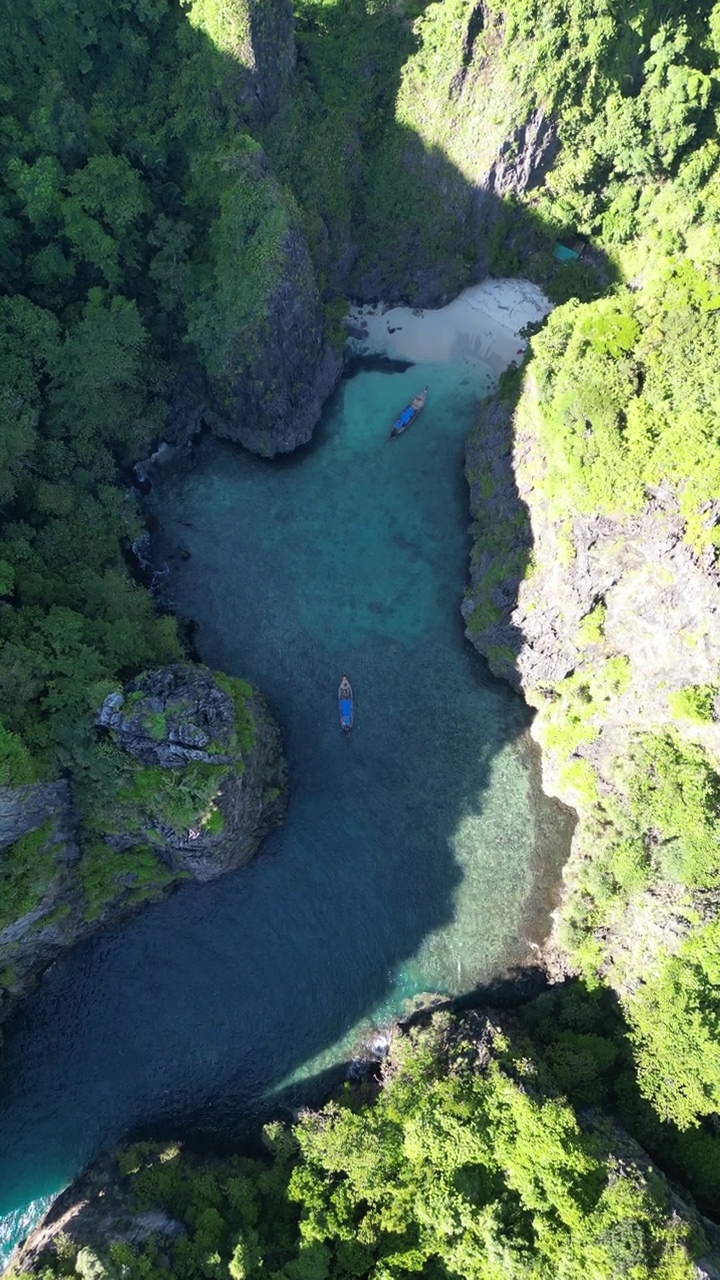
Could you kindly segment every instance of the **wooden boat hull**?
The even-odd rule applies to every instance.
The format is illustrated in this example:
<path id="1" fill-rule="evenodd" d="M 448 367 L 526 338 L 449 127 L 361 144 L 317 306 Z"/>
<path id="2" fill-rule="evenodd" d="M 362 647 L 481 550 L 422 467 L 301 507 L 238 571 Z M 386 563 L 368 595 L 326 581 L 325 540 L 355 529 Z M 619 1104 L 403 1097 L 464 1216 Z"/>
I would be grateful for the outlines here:
<path id="1" fill-rule="evenodd" d="M 338 708 L 341 727 L 344 732 L 348 732 L 353 728 L 354 712 L 354 700 L 352 688 L 345 674 L 343 674 L 338 691 Z"/>
<path id="2" fill-rule="evenodd" d="M 425 405 L 428 389 L 426 386 L 422 392 L 415 396 L 403 410 L 392 426 L 390 433 L 389 439 L 394 439 L 405 431 L 415 420 Z"/>

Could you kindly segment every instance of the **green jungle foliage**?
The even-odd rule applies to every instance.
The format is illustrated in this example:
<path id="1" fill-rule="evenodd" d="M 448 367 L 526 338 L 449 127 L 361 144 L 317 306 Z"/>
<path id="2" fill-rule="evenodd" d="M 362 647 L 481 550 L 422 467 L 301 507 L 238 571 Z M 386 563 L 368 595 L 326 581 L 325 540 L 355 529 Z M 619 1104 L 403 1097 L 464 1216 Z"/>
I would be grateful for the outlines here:
<path id="1" fill-rule="evenodd" d="M 522 268 L 541 281 L 560 305 L 531 341 L 532 356 L 523 389 L 507 383 L 504 398 L 520 396 L 516 420 L 536 438 L 546 465 L 532 480 L 566 534 L 569 561 L 574 513 L 637 514 L 657 486 L 676 494 L 688 542 L 712 561 L 720 542 L 713 502 L 720 491 L 718 428 L 720 385 L 715 354 L 720 336 L 720 193 L 718 141 L 720 23 L 718 6 L 643 3 L 621 9 L 607 0 L 589 6 L 579 0 L 509 0 L 494 8 L 499 23 L 486 22 L 477 43 L 506 69 L 494 112 L 523 121 L 534 108 L 554 117 L 561 147 L 543 185 L 516 208 L 515 223 L 495 247 L 503 270 L 522 245 L 531 248 Z M 543 744 L 557 764 L 563 794 L 572 796 L 584 815 L 586 859 L 567 893 L 562 939 L 589 985 L 608 984 L 619 992 L 628 1027 L 623 1049 L 634 1078 L 631 1107 L 660 1152 L 702 1189 L 701 1163 L 678 1153 L 705 1151 L 708 1181 L 717 1187 L 718 1149 L 700 1122 L 720 1109 L 717 883 L 720 867 L 717 761 L 669 732 L 638 739 L 629 759 L 618 763 L 616 800 L 600 795 L 591 761 L 592 743 L 622 687 L 604 679 L 604 665 L 583 654 L 583 665 L 541 699 Z M 470 631 L 479 633 L 503 618 L 493 596 L 496 585 L 519 576 L 506 555 L 500 555 L 471 592 Z M 714 719 L 715 686 L 692 686 L 668 696 L 668 719 L 701 727 Z M 528 233 L 532 228 L 590 237 L 591 249 L 573 269 L 548 264 L 546 252 Z M 604 642 L 603 611 L 594 610 L 582 623 L 577 641 L 583 649 Z M 490 533 L 481 519 L 474 556 L 481 557 Z M 447 5 L 433 28 L 461 13 L 462 5 Z M 594 1051 L 590 1040 L 583 1051 L 588 1064 Z"/>
<path id="2" fill-rule="evenodd" d="M 80 861 L 79 872 L 85 900 L 85 918 L 89 923 L 98 919 L 107 905 L 122 896 L 123 900 L 131 903 L 149 901 L 159 896 L 166 887 L 177 880 L 178 876 L 170 871 L 149 848 L 137 848 L 120 853 L 109 850 L 105 844 L 95 844 L 86 849 Z"/>
<path id="3" fill-rule="evenodd" d="M 33 0 L 21 6 L 4 6 L 0 66 L 3 118 L 0 127 L 0 405 L 0 785 L 16 785 L 69 772 L 79 808 L 98 807 L 119 771 L 91 738 L 91 718 L 105 695 L 134 672 L 181 657 L 174 619 L 158 615 L 147 592 L 135 583 L 125 563 L 129 546 L 143 530 L 134 502 L 118 485 L 118 468 L 142 456 L 161 434 L 168 414 L 165 394 L 175 370 L 189 359 L 224 360 L 223 350 L 263 314 L 274 239 L 287 221 L 278 184 L 257 170 L 256 145 L 243 131 L 239 102 L 245 69 L 204 34 L 208 27 L 221 47 L 223 30 L 237 54 L 245 6 L 151 0 L 53 4 Z M 49 854 L 37 855 L 30 875 L 23 841 L 8 852 L 0 889 L 2 919 L 29 909 L 51 883 L 54 867 Z M 91 916 L 114 882 L 112 855 L 99 881 L 97 847 L 92 841 L 83 866 Z M 185 785 L 163 790 L 162 801 L 178 826 L 210 783 L 197 779 L 189 801 Z M 247 713 L 240 706 L 239 739 L 252 741 Z M 238 260 L 229 280 L 227 266 L 235 248 Z"/>
<path id="4" fill-rule="evenodd" d="M 616 765 L 616 794 L 596 801 L 588 819 L 587 844 L 593 853 L 579 867 L 575 889 L 563 912 L 562 941 L 589 981 L 594 981 L 599 966 L 621 991 L 623 1008 L 628 1020 L 641 1091 L 652 1103 L 659 1117 L 684 1129 L 720 1109 L 720 987 L 718 926 L 708 914 L 720 880 L 720 834 L 717 817 L 720 800 L 720 778 L 703 750 L 669 733 L 658 737 L 640 736 L 626 759 Z M 600 940 L 613 926 L 624 934 L 623 921 L 641 949 L 637 961 L 621 952 L 608 962 Z M 652 944 L 642 943 L 643 927 L 659 935 Z"/>
<path id="5" fill-rule="evenodd" d="M 184 834 L 188 827 L 200 824 L 203 816 L 211 811 L 212 804 L 228 771 L 228 766 L 191 761 L 180 768 L 164 768 L 158 765 L 143 765 L 120 749 L 105 744 L 101 750 L 111 783 L 102 798 L 96 789 L 91 796 L 91 804 L 85 814 L 85 829 L 100 834 L 112 828 L 127 833 L 136 833 L 139 839 L 152 839 L 152 827 L 169 827 L 178 835 Z M 156 839 L 163 842 L 159 832 Z"/>
<path id="6" fill-rule="evenodd" d="M 634 1038 L 613 993 L 595 982 L 591 985 L 576 979 L 539 997 L 520 1011 L 521 1026 L 531 1039 L 534 1051 L 559 1087 L 576 1108 L 600 1107 L 620 1117 L 623 1125 L 664 1170 L 687 1185 L 703 1211 L 716 1220 L 720 1212 L 720 1144 L 713 1115 L 705 1122 L 681 1130 L 673 1119 L 660 1120 L 657 1109 L 644 1097 L 639 1085 Z"/>
<path id="7" fill-rule="evenodd" d="M 704 724 L 712 722 L 714 718 L 714 703 L 719 691 L 716 687 L 710 685 L 696 686 L 689 685 L 670 695 L 668 700 L 670 712 L 675 719 L 686 720 L 696 724 Z"/>
<path id="8" fill-rule="evenodd" d="M 100 0 L 82 6 L 33 0 L 6 12 L 0 60 L 4 113 L 0 134 L 0 258 L 4 287 L 0 302 L 3 427 L 0 437 L 0 721 L 2 775 L 14 781 L 71 767 L 83 746 L 78 726 L 116 681 L 145 666 L 159 665 L 180 655 L 173 619 L 157 617 L 147 594 L 132 582 L 122 552 L 142 530 L 133 503 L 116 487 L 117 465 L 138 458 L 161 434 L 167 413 L 164 394 L 174 370 L 194 353 L 222 373 L 228 342 L 236 349 L 263 312 L 277 239 L 289 216 L 278 185 L 257 168 L 257 145 L 241 130 L 242 65 L 210 42 L 202 26 L 235 37 L 241 31 L 243 6 L 139 0 L 116 6 Z"/>
<path id="9" fill-rule="evenodd" d="M 232 698 L 235 711 L 235 738 L 228 748 L 232 751 L 239 751 L 241 755 L 246 755 L 252 750 L 255 740 L 255 723 L 253 715 L 248 703 L 253 691 L 251 686 L 240 678 L 228 676 L 226 673 L 215 671 L 213 677 L 217 685 Z"/>
<path id="10" fill-rule="evenodd" d="M 654 275 L 640 292 L 627 291 L 587 304 L 569 304 L 552 314 L 544 331 L 533 340 L 533 372 L 537 388 L 536 414 L 541 445 L 549 463 L 542 485 L 555 508 L 565 514 L 569 502 L 577 511 L 631 514 L 642 509 L 648 487 L 669 482 L 678 495 L 692 541 L 717 541 L 717 528 L 704 526 L 700 511 L 720 490 L 720 467 L 716 445 L 715 409 L 720 403 L 720 380 L 713 355 L 720 337 L 720 286 L 687 262 L 654 267 Z"/>
<path id="11" fill-rule="evenodd" d="M 120 1170 L 128 1179 L 138 1211 L 160 1206 L 187 1226 L 187 1235 L 175 1241 L 152 1240 L 138 1253 L 125 1244 L 111 1245 L 104 1260 L 88 1249 L 64 1248 L 58 1267 L 51 1264 L 39 1276 L 121 1275 L 127 1280 L 195 1280 L 199 1276 L 245 1280 L 396 1280 L 415 1273 L 431 1280 L 574 1280 L 586 1274 L 596 1280 L 693 1280 L 692 1259 L 703 1245 L 684 1222 L 670 1214 L 669 1190 L 662 1176 L 643 1165 L 612 1126 L 582 1129 L 569 1103 L 554 1090 L 551 1076 L 498 1035 L 495 1060 L 478 1069 L 478 1045 L 469 1029 L 437 1016 L 430 1029 L 395 1041 L 379 1092 L 349 1087 L 319 1113 L 306 1113 L 291 1131 L 276 1122 L 264 1129 L 265 1157 L 206 1162 L 183 1155 L 177 1148 L 137 1144 L 120 1154 Z"/>
<path id="12" fill-rule="evenodd" d="M 716 548 L 720 540 L 705 505 L 720 492 L 718 453 L 720 266 L 717 116 L 720 21 L 718 5 L 595 0 L 499 0 L 478 10 L 474 0 L 295 0 L 298 70 L 280 114 L 261 128 L 244 108 L 251 0 L 29 1 L 5 7 L 0 57 L 0 365 L 3 369 L 0 462 L 0 781 L 16 785 L 68 771 L 92 836 L 108 797 L 141 819 L 157 790 L 180 827 L 218 781 L 202 771 L 168 785 L 149 769 L 129 771 L 89 735 L 90 714 L 118 680 L 180 656 L 173 620 L 160 617 L 126 570 L 124 552 L 141 530 L 136 510 L 117 485 L 117 472 L 163 433 L 170 381 L 179 368 L 196 361 L 226 388 L 231 371 L 255 354 L 288 225 L 302 219 L 329 314 L 334 318 L 352 259 L 354 282 L 377 271 L 413 301 L 418 275 L 440 263 L 446 289 L 461 288 L 486 259 L 497 272 L 525 271 L 561 305 L 532 343 L 533 392 L 523 399 L 549 463 L 544 493 L 569 530 L 573 511 L 637 512 L 649 486 L 669 482 L 678 494 L 689 542 Z M 374 1109 L 344 1106 L 298 1127 L 298 1156 L 229 1175 L 227 1187 L 183 1192 L 192 1236 L 174 1247 L 176 1275 L 276 1274 L 294 1280 L 330 1275 L 395 1275 L 685 1277 L 685 1252 L 657 1206 L 654 1186 L 613 1166 L 560 1102 L 538 1100 L 518 1071 L 445 1075 L 433 1068 L 403 1067 Z M 628 1022 L 626 1106 L 663 1156 L 698 1185 L 702 1151 L 709 1182 L 720 1187 L 718 1149 L 697 1120 L 719 1109 L 717 937 L 711 909 L 716 883 L 717 780 L 711 762 L 670 735 L 643 741 L 623 768 L 620 801 L 600 804 L 591 767 L 574 749 L 590 742 L 624 675 L 611 658 L 594 678 L 570 676 L 556 692 L 548 730 L 568 787 L 595 812 L 595 848 L 565 918 L 568 947 L 590 984 L 611 979 L 599 937 L 637 895 L 674 885 L 685 914 L 677 949 L 664 948 L 622 998 Z M 536 110 L 554 118 L 561 147 L 545 181 L 526 199 L 497 202 L 475 239 L 468 234 L 474 179 Z M 81 865 L 91 917 L 117 886 L 139 895 L 156 891 L 162 876 L 140 832 L 132 871 L 91 842 Z M 569 1030 L 557 1072 L 603 1085 L 619 1044 L 597 1032 Z M 14 845 L 1 890 L 21 912 L 53 873 L 44 846 Z M 509 529 L 496 530 L 474 631 L 498 621 L 493 587 L 525 566 L 523 552 L 501 553 Z M 553 239 L 570 231 L 589 235 L 593 253 L 572 267 L 553 263 Z M 669 706 L 677 718 L 707 720 L 708 690 L 695 690 Z M 117 1258 L 136 1275 L 169 1274 L 152 1249 L 144 1260 Z M 582 644 L 600 643 L 603 619 L 595 611 L 583 622 Z"/>
<path id="13" fill-rule="evenodd" d="M 36 830 L 20 838 L 4 850 L 0 862 L 0 929 L 29 912 L 36 906 L 51 883 L 56 870 L 51 842 L 52 824 L 48 821 Z"/>

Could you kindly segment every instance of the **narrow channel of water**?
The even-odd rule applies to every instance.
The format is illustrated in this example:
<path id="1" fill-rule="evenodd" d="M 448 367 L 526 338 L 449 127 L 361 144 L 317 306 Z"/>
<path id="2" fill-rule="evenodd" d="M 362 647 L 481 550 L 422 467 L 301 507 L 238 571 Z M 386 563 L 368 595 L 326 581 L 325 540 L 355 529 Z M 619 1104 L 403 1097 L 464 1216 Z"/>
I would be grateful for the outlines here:
<path id="1" fill-rule="evenodd" d="M 130 1129 L 152 1125 L 230 1134 L 291 1082 L 301 1092 L 424 992 L 459 993 L 491 980 L 527 958 L 529 941 L 544 933 L 568 833 L 567 815 L 540 794 L 523 702 L 490 676 L 463 636 L 459 610 L 468 559 L 467 496 L 462 470 L 463 442 L 489 378 L 486 369 L 421 365 L 399 372 L 365 370 L 343 383 L 311 448 L 270 464 L 223 443 L 204 442 L 189 469 L 165 470 L 153 496 L 158 560 L 168 565 L 167 588 L 179 612 L 198 621 L 197 642 L 204 661 L 259 684 L 282 725 L 293 782 L 288 820 L 250 867 L 207 887 L 187 886 L 119 931 L 95 937 L 56 964 L 26 1007 L 2 1063 L 0 1085 L 0 1208 L 9 1238 L 35 1204 L 67 1183 L 91 1157 Z M 427 382 L 428 407 L 402 439 L 382 443 L 394 414 Z M 339 731 L 335 697 L 343 670 L 355 685 L 357 726 L 348 738 Z"/>

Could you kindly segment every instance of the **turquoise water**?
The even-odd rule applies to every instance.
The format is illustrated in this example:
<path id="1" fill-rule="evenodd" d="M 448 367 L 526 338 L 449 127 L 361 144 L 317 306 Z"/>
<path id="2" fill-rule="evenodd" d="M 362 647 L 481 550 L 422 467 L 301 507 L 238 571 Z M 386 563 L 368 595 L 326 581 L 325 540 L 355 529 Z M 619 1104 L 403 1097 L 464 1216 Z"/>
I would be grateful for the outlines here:
<path id="1" fill-rule="evenodd" d="M 526 960 L 530 942 L 544 933 L 569 829 L 564 812 L 541 796 L 522 702 L 492 676 L 464 639 L 459 612 L 468 554 L 467 495 L 462 469 L 463 442 L 489 378 L 486 369 L 424 365 L 398 372 L 363 371 L 343 383 L 312 446 L 292 458 L 267 463 L 220 442 L 203 442 L 188 469 L 164 470 L 153 496 L 158 564 L 167 566 L 165 588 L 180 613 L 197 621 L 197 645 L 204 661 L 259 684 L 282 726 L 293 785 L 287 821 L 248 868 L 203 888 L 188 885 L 120 930 L 95 937 L 53 966 L 25 1008 L 5 1055 L 0 1083 L 0 1206 L 7 1238 L 98 1151 L 129 1130 L 147 1128 L 229 1134 L 273 1099 L 298 1101 L 338 1062 L 359 1052 L 420 994 L 467 992 Z M 428 383 L 428 407 L 401 439 L 382 444 L 390 422 L 411 396 Z M 341 672 L 348 672 L 356 695 L 356 728 L 348 738 L 339 729 L 335 695 Z"/>

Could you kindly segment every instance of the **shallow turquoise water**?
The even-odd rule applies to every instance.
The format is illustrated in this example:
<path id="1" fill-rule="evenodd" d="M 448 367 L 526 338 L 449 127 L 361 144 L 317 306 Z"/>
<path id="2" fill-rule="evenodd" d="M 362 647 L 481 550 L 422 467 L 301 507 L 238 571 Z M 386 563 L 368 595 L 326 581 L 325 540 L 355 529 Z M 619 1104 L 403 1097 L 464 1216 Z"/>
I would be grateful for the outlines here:
<path id="1" fill-rule="evenodd" d="M 288 819 L 251 867 L 204 888 L 187 886 L 119 931 L 96 937 L 54 966 L 26 1008 L 5 1056 L 0 1083 L 0 1208 L 8 1237 L 41 1197 L 55 1193 L 99 1150 L 128 1130 L 149 1125 L 229 1133 L 292 1082 L 300 1099 L 314 1077 L 351 1055 L 422 992 L 460 993 L 489 982 L 526 958 L 530 941 L 544 933 L 569 829 L 564 812 L 541 796 L 522 702 L 492 676 L 464 639 L 459 612 L 467 561 L 467 494 L 462 472 L 463 442 L 489 378 L 482 367 L 441 365 L 396 372 L 364 371 L 343 383 L 312 446 L 291 458 L 269 463 L 213 441 L 200 446 L 190 469 L 164 472 L 153 498 L 158 561 L 167 564 L 166 588 L 181 613 L 198 621 L 197 644 L 205 662 L 251 679 L 264 690 L 283 728 L 293 784 Z M 425 412 L 400 440 L 381 443 L 396 412 L 427 382 L 431 388 Z M 357 725 L 349 738 L 339 730 L 335 697 L 343 669 L 355 687 Z"/>

